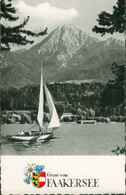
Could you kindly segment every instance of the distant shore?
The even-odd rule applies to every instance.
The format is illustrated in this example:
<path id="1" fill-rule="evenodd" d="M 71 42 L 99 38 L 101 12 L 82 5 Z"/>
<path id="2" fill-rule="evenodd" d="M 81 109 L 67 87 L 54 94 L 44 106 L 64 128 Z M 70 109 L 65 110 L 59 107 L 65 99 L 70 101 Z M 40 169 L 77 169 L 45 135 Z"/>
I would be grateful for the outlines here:
<path id="1" fill-rule="evenodd" d="M 31 124 L 37 122 L 37 111 L 31 110 L 33 111 L 23 110 L 17 111 L 2 111 L 1 118 L 1 124 Z M 71 114 L 70 116 L 69 112 L 67 116 L 66 116 L 63 114 L 60 118 L 60 122 L 64 122 L 67 123 L 72 122 L 80 124 L 84 124 L 87 120 L 87 123 L 93 123 L 98 122 L 102 123 L 117 122 L 125 122 L 125 116 L 120 116 L 122 115 L 117 116 L 113 115 L 114 116 L 105 116 L 89 117 L 85 117 L 81 115 L 75 115 Z M 47 122 L 48 122 L 49 118 L 49 113 L 44 113 L 44 121 Z M 62 117 L 63 116 L 65 117 Z"/>

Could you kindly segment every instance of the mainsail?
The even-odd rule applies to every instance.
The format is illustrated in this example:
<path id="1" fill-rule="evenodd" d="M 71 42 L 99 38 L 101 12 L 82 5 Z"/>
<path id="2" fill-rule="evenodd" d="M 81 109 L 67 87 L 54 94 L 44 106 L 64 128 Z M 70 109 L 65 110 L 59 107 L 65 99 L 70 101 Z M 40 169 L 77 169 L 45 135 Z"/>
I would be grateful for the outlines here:
<path id="1" fill-rule="evenodd" d="M 38 113 L 37 118 L 39 125 L 42 131 L 43 123 L 43 117 L 44 113 L 43 110 L 43 106 L 44 102 L 43 104 L 44 100 L 43 87 L 43 81 L 42 68 L 41 69 L 41 74 L 40 89 L 39 100 Z"/>
<path id="2" fill-rule="evenodd" d="M 56 128 L 60 127 L 60 124 L 58 115 L 54 104 L 50 93 L 48 89 L 44 83 L 43 85 L 43 80 L 42 69 L 41 67 L 41 74 L 40 89 L 39 101 L 38 112 L 37 118 L 39 125 L 42 131 L 43 125 L 43 120 L 44 110 L 43 112 L 44 106 L 44 91 L 45 91 L 46 98 L 50 113 L 51 117 L 50 124 L 49 122 L 48 128 Z M 44 85 L 44 90 L 43 92 L 43 87 Z"/>
<path id="3" fill-rule="evenodd" d="M 50 93 L 48 89 L 44 83 L 45 95 L 46 93 L 46 98 L 48 105 L 51 117 L 51 120 L 48 126 L 48 128 L 56 128 L 60 127 L 59 118 L 54 104 Z"/>

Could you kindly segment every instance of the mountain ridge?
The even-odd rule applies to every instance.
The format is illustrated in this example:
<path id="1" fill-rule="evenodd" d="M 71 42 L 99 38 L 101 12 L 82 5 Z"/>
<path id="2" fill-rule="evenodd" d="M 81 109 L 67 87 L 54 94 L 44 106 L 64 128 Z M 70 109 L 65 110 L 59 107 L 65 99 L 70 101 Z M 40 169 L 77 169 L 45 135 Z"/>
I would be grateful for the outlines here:
<path id="1" fill-rule="evenodd" d="M 44 77 L 45 81 L 49 82 L 54 81 L 60 81 L 80 79 L 90 79 L 103 80 L 107 81 L 112 77 L 111 66 L 114 61 L 120 64 L 123 59 L 124 53 L 124 42 L 113 38 L 110 38 L 105 41 L 100 41 L 97 39 L 92 37 L 81 29 L 76 26 L 72 25 L 65 25 L 56 28 L 44 39 L 34 46 L 27 50 L 23 50 L 14 52 L 2 52 L 3 57 L 1 57 L 2 65 L 1 67 L 2 71 L 2 87 L 15 87 L 19 88 L 24 86 L 28 84 L 38 84 L 40 80 L 40 68 L 42 61 L 44 65 Z"/>

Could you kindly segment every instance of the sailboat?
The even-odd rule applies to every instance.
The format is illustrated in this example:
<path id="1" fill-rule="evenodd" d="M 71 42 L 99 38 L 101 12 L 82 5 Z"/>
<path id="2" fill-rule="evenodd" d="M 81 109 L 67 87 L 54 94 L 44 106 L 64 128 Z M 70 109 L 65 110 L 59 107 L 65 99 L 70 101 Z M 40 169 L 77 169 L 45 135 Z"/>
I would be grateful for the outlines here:
<path id="1" fill-rule="evenodd" d="M 39 103 L 38 108 L 38 112 L 37 119 L 39 127 L 39 131 L 35 131 L 27 132 L 29 131 L 23 132 L 21 132 L 17 135 L 9 135 L 6 137 L 10 140 L 17 141 L 29 141 L 40 140 L 44 140 L 42 141 L 49 139 L 53 136 L 53 130 L 60 127 L 59 117 L 58 116 L 53 100 L 49 91 L 47 87 L 44 83 L 43 81 L 42 66 L 41 69 L 41 73 L 40 86 Z M 49 123 L 47 128 L 45 130 L 43 122 L 44 114 L 44 93 L 45 91 L 45 95 L 49 110 L 50 114 L 50 123 Z"/>

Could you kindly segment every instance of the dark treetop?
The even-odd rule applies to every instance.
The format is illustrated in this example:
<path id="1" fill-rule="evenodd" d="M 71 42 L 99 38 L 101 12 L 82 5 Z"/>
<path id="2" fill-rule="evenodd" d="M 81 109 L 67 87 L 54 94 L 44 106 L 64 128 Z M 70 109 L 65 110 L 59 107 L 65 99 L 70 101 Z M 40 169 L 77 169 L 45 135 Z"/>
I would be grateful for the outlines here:
<path id="1" fill-rule="evenodd" d="M 116 32 L 123 33 L 125 31 L 126 25 L 125 26 L 126 20 L 125 4 L 125 0 L 118 0 L 115 6 L 113 6 L 113 10 L 112 14 L 111 14 L 107 12 L 103 11 L 98 15 L 98 19 L 97 19 L 99 26 L 94 26 L 92 30 L 94 31 L 92 32 L 100 33 L 102 37 L 104 35 L 106 34 L 104 33 L 108 33 L 112 34 Z"/>
<path id="2" fill-rule="evenodd" d="M 28 40 L 27 36 L 42 36 L 46 34 L 47 34 L 47 27 L 45 30 L 38 33 L 33 32 L 29 30 L 25 30 L 24 28 L 28 22 L 29 21 L 29 17 L 25 18 L 23 22 L 18 25 L 12 26 L 11 24 L 19 19 L 19 18 L 16 13 L 17 13 L 17 11 L 13 6 L 11 2 L 13 0 L 8 0 L 8 2 L 4 0 L 0 0 L 1 6 L 1 15 L 0 17 L 2 22 L 1 23 L 1 50 L 10 50 L 12 44 L 15 45 L 25 45 L 29 43 L 31 44 L 35 41 L 31 40 Z M 5 25 L 5 22 L 8 21 L 8 25 Z"/>

